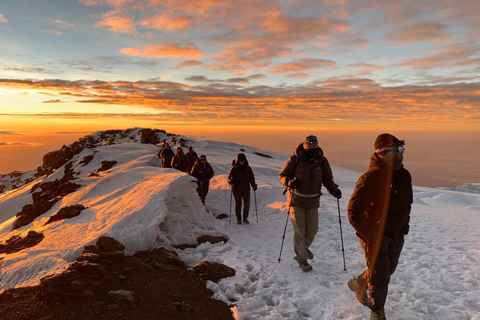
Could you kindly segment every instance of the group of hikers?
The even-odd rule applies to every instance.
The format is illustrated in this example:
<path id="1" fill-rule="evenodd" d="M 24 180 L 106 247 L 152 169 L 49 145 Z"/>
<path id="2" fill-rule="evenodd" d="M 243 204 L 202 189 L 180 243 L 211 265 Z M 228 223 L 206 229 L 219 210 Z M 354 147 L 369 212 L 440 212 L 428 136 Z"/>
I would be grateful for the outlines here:
<path id="1" fill-rule="evenodd" d="M 197 192 L 203 204 L 205 204 L 205 200 L 209 190 L 209 184 L 211 179 L 214 175 L 214 171 L 211 165 L 208 163 L 205 155 L 198 156 L 191 146 L 188 147 L 188 151 L 185 155 L 181 146 L 178 146 L 176 154 L 174 154 L 168 142 L 164 142 L 163 146 L 157 155 L 161 159 L 162 167 L 167 168 L 173 168 L 191 175 L 197 179 Z"/>
<path id="2" fill-rule="evenodd" d="M 370 320 L 386 320 L 384 309 L 388 292 L 389 281 L 397 266 L 404 243 L 404 236 L 408 234 L 411 206 L 413 202 L 413 196 L 411 174 L 403 167 L 403 155 L 405 151 L 405 142 L 388 133 L 377 136 L 374 145 L 374 151 L 367 171 L 359 178 L 349 201 L 347 210 L 349 222 L 353 226 L 365 255 L 366 269 L 362 274 L 349 280 L 347 285 L 355 293 L 359 303 L 371 309 Z M 331 195 L 338 199 L 342 198 L 342 192 L 334 181 L 330 165 L 318 143 L 317 136 L 309 135 L 296 147 L 293 155 L 288 158 L 279 174 L 280 183 L 286 187 L 288 212 L 294 231 L 293 242 L 296 262 L 305 273 L 314 269 L 307 261 L 315 256 L 309 249 L 318 231 L 318 210 L 320 206 L 321 188 L 325 187 Z M 254 174 L 244 154 L 238 154 L 227 176 L 228 183 L 232 185 L 232 190 L 235 200 L 235 212 L 238 224 L 249 223 L 250 189 L 257 190 Z M 199 189 L 207 191 L 199 194 L 203 202 L 208 191 L 208 182 L 213 176 L 213 170 L 203 155 L 191 166 L 194 153 L 190 146 L 186 156 L 179 146 L 175 157 L 170 149 L 171 157 L 163 156 L 164 167 L 172 167 L 189 173 L 198 179 Z M 169 149 L 168 142 L 161 152 Z M 244 206 L 242 215 L 242 201 Z"/>

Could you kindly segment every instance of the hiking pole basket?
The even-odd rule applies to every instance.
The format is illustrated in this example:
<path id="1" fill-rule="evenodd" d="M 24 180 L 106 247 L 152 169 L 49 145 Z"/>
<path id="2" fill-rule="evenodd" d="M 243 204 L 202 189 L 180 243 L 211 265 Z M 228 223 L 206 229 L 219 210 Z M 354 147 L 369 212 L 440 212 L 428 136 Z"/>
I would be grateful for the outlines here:
<path id="1" fill-rule="evenodd" d="M 346 270 L 345 253 L 343 241 L 342 227 L 341 222 L 340 207 L 339 202 L 339 198 L 337 198 L 338 213 L 340 229 L 341 241 L 342 251 L 343 257 L 344 271 L 348 271 Z"/>

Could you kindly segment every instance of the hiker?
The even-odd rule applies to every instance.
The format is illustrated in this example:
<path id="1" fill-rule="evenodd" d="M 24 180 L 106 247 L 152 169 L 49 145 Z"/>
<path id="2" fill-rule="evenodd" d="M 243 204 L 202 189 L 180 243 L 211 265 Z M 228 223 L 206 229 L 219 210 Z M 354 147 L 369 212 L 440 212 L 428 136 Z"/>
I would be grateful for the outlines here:
<path id="1" fill-rule="evenodd" d="M 189 161 L 189 166 L 187 170 L 187 172 L 189 172 L 190 173 L 192 168 L 196 162 L 198 158 L 198 156 L 196 152 L 194 151 L 192 146 L 189 146 L 188 149 L 188 153 L 187 151 L 186 155 Z"/>
<path id="2" fill-rule="evenodd" d="M 307 259 L 313 259 L 314 255 L 308 248 L 312 243 L 318 230 L 318 209 L 320 206 L 321 186 L 325 186 L 334 197 L 340 199 L 342 194 L 340 190 L 333 180 L 333 175 L 328 160 L 324 157 L 322 149 L 318 145 L 317 137 L 313 135 L 308 135 L 296 148 L 293 155 L 287 160 L 279 174 L 279 179 L 282 184 L 286 186 L 289 192 L 287 202 L 294 231 L 294 236 L 293 241 L 294 245 L 295 259 L 303 271 L 307 272 L 312 270 L 312 266 L 307 261 Z"/>
<path id="3" fill-rule="evenodd" d="M 396 269 L 401 251 L 404 244 L 404 235 L 408 234 L 411 206 L 413 198 L 411 175 L 403 166 L 404 141 L 388 133 L 377 136 L 374 146 L 375 150 L 371 158 L 368 170 L 358 180 L 348 206 L 348 219 L 355 230 L 365 254 L 366 264 L 366 270 L 359 276 L 348 281 L 349 288 L 356 293 L 358 301 L 371 309 L 371 319 L 386 319 L 384 311 L 390 278 Z"/>
<path id="4" fill-rule="evenodd" d="M 242 222 L 249 225 L 248 215 L 249 217 L 250 199 L 250 186 L 255 191 L 257 190 L 257 186 L 253 172 L 247 161 L 245 154 L 241 153 L 236 156 L 234 165 L 231 168 L 227 177 L 227 182 L 231 185 L 235 201 L 235 212 L 237 219 L 237 224 L 242 224 Z M 243 202 L 243 221 L 242 218 L 242 200 Z"/>
<path id="5" fill-rule="evenodd" d="M 178 147 L 177 148 L 177 152 L 173 158 L 171 162 L 172 169 L 173 168 L 179 170 L 186 173 L 189 166 L 189 161 L 187 157 L 180 146 Z"/>
<path id="6" fill-rule="evenodd" d="M 197 184 L 198 186 L 197 191 L 202 201 L 205 205 L 205 200 L 209 190 L 209 184 L 210 180 L 214 175 L 214 171 L 210 164 L 208 163 L 205 155 L 201 155 L 196 161 L 190 173 L 193 177 L 197 178 Z"/>
<path id="7" fill-rule="evenodd" d="M 159 151 L 158 156 L 161 160 L 162 166 L 164 168 L 171 168 L 171 162 L 174 156 L 174 152 L 173 151 L 170 147 L 169 143 L 165 142 L 164 143 L 161 150 Z"/>

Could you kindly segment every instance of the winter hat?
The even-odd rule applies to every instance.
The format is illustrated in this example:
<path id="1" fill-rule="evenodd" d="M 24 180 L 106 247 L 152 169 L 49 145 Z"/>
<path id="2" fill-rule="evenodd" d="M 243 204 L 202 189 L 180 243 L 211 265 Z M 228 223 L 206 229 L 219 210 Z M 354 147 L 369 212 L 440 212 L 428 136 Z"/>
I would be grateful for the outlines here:
<path id="1" fill-rule="evenodd" d="M 238 162 L 242 161 L 246 161 L 246 157 L 245 154 L 241 153 L 237 154 L 236 162 L 238 163 Z"/>
<path id="2" fill-rule="evenodd" d="M 199 161 L 205 160 L 206 162 L 206 156 L 205 155 L 201 155 L 199 159 L 201 160 Z"/>
<path id="3" fill-rule="evenodd" d="M 313 135 L 308 135 L 310 136 L 306 136 L 303 141 L 303 148 L 306 150 L 310 149 L 314 149 L 318 147 L 318 142 L 317 137 Z"/>
<path id="4" fill-rule="evenodd" d="M 376 138 L 374 146 L 375 148 L 375 150 L 383 148 L 389 146 L 391 146 L 400 142 L 400 140 L 396 138 L 396 137 L 392 135 L 387 133 L 382 133 L 384 134 L 381 134 Z"/>

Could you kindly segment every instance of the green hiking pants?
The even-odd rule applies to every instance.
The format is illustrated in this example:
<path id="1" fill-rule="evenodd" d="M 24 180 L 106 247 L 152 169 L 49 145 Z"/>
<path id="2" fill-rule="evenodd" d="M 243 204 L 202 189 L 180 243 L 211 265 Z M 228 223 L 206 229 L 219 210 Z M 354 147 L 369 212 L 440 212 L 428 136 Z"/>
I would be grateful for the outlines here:
<path id="1" fill-rule="evenodd" d="M 300 207 L 292 206 L 290 210 L 290 215 L 294 231 L 294 237 L 293 239 L 294 249 L 296 256 L 294 259 L 298 262 L 302 262 L 308 260 L 308 248 L 313 241 L 318 230 L 318 208 L 306 210 Z"/>

